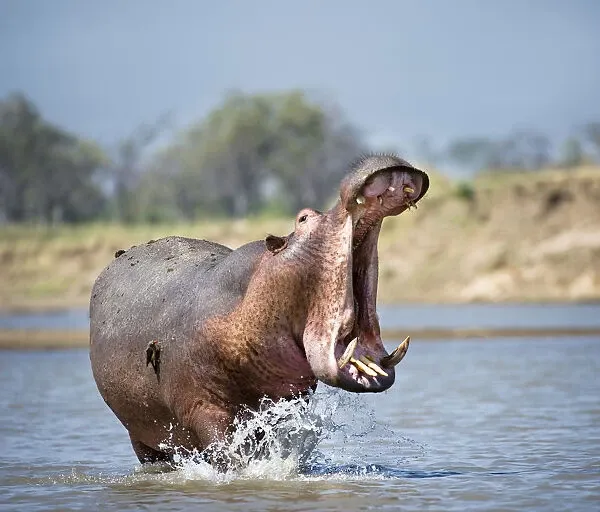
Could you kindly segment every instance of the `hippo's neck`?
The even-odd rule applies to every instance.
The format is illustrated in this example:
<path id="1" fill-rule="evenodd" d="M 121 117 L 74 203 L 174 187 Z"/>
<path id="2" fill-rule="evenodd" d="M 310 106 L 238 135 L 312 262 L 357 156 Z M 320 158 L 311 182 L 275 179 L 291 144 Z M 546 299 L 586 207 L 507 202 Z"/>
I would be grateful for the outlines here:
<path id="1" fill-rule="evenodd" d="M 298 290 L 297 280 L 287 280 L 280 275 L 276 277 L 266 272 L 262 275 L 253 277 L 244 296 L 238 305 L 226 316 L 213 319 L 204 327 L 205 335 L 213 344 L 220 355 L 220 359 L 227 362 L 229 374 L 233 376 L 245 402 L 250 405 L 263 396 L 268 396 L 273 399 L 286 398 L 303 394 L 316 385 L 316 379 L 310 367 L 296 331 L 305 317 L 306 306 L 303 301 L 306 294 Z"/>

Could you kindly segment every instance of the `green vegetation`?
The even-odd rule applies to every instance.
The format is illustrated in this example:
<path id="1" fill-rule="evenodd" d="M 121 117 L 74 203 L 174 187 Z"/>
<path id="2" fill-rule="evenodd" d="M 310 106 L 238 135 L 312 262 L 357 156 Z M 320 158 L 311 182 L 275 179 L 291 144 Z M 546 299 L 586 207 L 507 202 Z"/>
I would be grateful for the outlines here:
<path id="1" fill-rule="evenodd" d="M 475 193 L 472 183 L 465 181 L 460 181 L 457 185 L 455 191 L 457 197 L 466 201 L 472 201 L 474 197 Z"/>
<path id="2" fill-rule="evenodd" d="M 175 135 L 168 146 L 150 152 L 150 148 L 166 130 L 169 121 L 165 116 L 153 124 L 143 126 L 119 144 L 114 154 L 57 127 L 45 120 L 30 101 L 20 95 L 14 95 L 0 103 L 0 220 L 49 224 L 72 223 L 94 220 L 109 220 L 126 223 L 188 222 L 203 218 L 240 218 L 263 212 L 292 214 L 305 205 L 324 207 L 348 168 L 349 160 L 366 151 L 355 129 L 344 118 L 339 109 L 312 101 L 300 90 L 285 93 L 254 95 L 231 94 L 204 119 Z"/>
<path id="3" fill-rule="evenodd" d="M 0 103 L 0 217 L 12 222 L 22 222 L 26 221 L 42 223 L 85 221 L 95 217 L 103 210 L 104 199 L 101 190 L 94 182 L 97 171 L 108 163 L 101 149 L 93 142 L 81 139 L 44 120 L 33 104 L 18 94 Z"/>

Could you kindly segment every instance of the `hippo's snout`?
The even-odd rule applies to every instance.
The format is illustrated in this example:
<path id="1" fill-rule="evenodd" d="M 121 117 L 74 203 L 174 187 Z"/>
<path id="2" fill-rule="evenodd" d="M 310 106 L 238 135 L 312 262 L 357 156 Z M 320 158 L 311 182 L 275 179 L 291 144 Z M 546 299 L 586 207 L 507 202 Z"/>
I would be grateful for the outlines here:
<path id="1" fill-rule="evenodd" d="M 352 173 L 343 180 L 340 191 L 340 205 L 347 211 L 353 215 L 355 222 L 364 217 L 371 225 L 384 217 L 397 215 L 414 206 L 425 194 L 429 187 L 429 179 L 427 174 L 415 168 L 409 163 L 399 158 L 390 156 L 368 157 L 358 161 L 355 165 Z"/>
<path id="2" fill-rule="evenodd" d="M 402 171 L 392 171 L 381 171 L 368 178 L 356 198 L 356 203 L 364 203 L 366 199 L 376 199 L 382 204 L 384 197 L 398 199 L 401 201 L 413 201 L 419 198 L 423 180 L 420 174 Z"/>
<path id="3" fill-rule="evenodd" d="M 420 172 L 410 172 L 399 170 L 386 170 L 377 173 L 369 178 L 366 182 L 356 193 L 354 200 L 350 199 L 345 206 L 346 210 L 352 213 L 363 210 L 374 210 L 378 213 L 380 218 L 391 215 L 397 215 L 406 209 L 416 205 L 416 203 L 422 195 L 423 185 L 427 176 Z"/>

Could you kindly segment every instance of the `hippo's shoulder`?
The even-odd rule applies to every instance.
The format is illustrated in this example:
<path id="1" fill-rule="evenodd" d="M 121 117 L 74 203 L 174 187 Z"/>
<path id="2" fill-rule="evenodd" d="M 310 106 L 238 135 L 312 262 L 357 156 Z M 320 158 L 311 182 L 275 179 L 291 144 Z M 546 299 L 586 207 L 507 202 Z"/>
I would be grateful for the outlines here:
<path id="1" fill-rule="evenodd" d="M 235 294 L 243 294 L 252 275 L 265 251 L 264 239 L 247 243 L 232 251 L 220 260 L 215 269 L 215 280 L 219 283 L 221 287 L 227 288 Z"/>

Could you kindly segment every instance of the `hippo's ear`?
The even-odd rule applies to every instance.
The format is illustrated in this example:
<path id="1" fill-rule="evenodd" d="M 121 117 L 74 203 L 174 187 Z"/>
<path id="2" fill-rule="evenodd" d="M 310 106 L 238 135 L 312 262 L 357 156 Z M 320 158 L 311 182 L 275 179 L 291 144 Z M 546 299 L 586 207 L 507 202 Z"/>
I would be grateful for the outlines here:
<path id="1" fill-rule="evenodd" d="M 287 237 L 280 237 L 273 235 L 268 235 L 265 240 L 265 246 L 271 253 L 276 254 L 282 250 L 286 247 L 288 242 Z"/>

